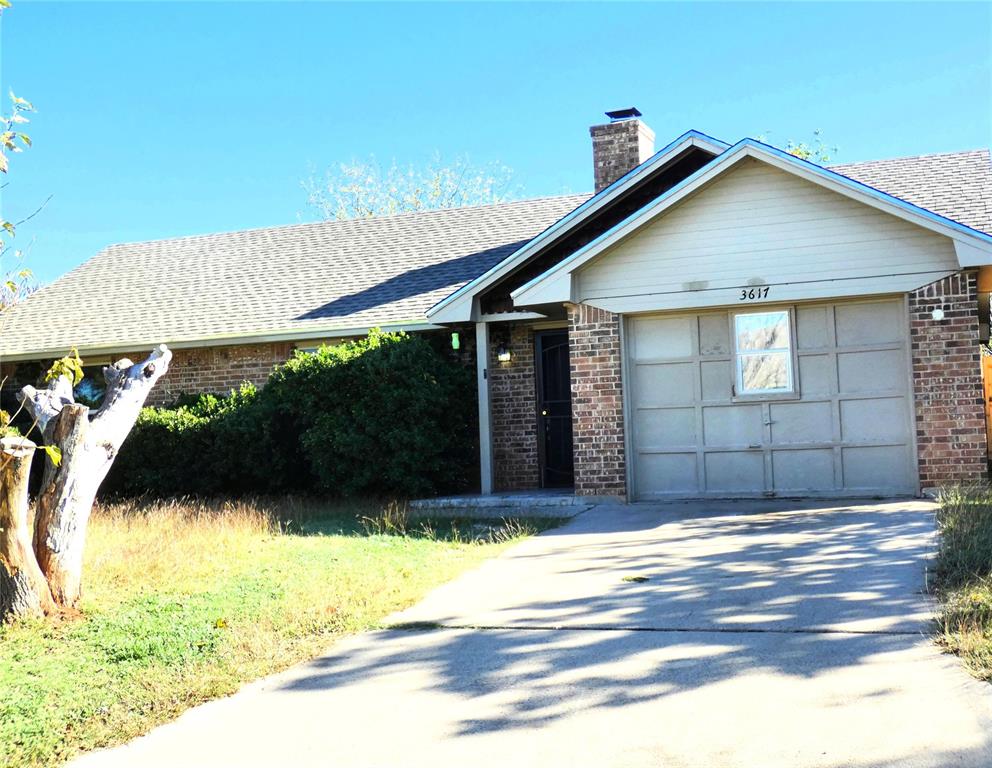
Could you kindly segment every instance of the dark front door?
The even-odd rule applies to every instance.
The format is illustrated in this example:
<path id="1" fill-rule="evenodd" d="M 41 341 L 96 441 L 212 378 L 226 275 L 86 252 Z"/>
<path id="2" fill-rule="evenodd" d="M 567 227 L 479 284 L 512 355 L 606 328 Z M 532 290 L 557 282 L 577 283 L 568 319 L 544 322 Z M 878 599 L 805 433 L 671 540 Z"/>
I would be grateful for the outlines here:
<path id="1" fill-rule="evenodd" d="M 537 382 L 539 461 L 542 487 L 569 487 L 573 485 L 573 459 L 570 372 L 568 334 L 566 330 L 538 331 L 535 340 L 536 376 Z"/>

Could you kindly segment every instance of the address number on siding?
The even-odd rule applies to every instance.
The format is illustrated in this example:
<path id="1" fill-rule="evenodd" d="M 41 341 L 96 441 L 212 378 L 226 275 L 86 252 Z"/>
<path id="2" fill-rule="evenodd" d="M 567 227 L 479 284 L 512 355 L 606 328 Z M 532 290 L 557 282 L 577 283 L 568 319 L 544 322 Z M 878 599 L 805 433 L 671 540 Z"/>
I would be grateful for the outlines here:
<path id="1" fill-rule="evenodd" d="M 739 297 L 739 301 L 750 301 L 763 299 L 768 297 L 770 288 L 770 286 L 761 287 L 743 288 Z"/>

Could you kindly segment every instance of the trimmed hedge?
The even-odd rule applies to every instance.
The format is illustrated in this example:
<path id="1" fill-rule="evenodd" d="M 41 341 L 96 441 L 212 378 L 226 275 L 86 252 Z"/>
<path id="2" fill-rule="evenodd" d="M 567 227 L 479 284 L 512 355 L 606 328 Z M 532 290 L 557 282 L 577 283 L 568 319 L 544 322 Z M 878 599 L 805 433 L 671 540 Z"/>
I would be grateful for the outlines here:
<path id="1" fill-rule="evenodd" d="M 472 372 L 434 347 L 426 337 L 371 331 L 367 338 L 321 348 L 314 354 L 301 353 L 275 370 L 261 391 L 247 384 L 226 396 L 206 395 L 184 400 L 169 408 L 144 408 L 104 484 L 104 493 L 169 496 L 187 494 L 319 492 L 340 496 L 377 496 L 406 497 L 467 490 L 477 483 L 477 400 Z"/>

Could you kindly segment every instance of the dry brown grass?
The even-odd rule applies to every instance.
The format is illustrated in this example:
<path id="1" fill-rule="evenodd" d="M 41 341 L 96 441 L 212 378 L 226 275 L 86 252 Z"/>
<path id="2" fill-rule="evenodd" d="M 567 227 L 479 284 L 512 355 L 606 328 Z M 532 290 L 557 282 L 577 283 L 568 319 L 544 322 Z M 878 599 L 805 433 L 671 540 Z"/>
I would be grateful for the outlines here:
<path id="1" fill-rule="evenodd" d="M 243 567 L 243 560 L 259 542 L 283 533 L 302 512 L 294 501 L 286 501 L 276 506 L 255 500 L 223 501 L 215 502 L 191 499 L 175 499 L 160 501 L 135 500 L 96 505 L 91 522 L 85 562 L 87 594 L 97 599 L 105 593 L 119 595 L 122 589 L 141 594 L 169 582 L 178 590 L 193 589 L 205 579 L 226 575 Z"/>
<path id="2" fill-rule="evenodd" d="M 992 490 L 986 487 L 948 489 L 942 493 L 937 518 L 940 540 L 937 562 L 937 586 L 943 605 L 939 621 L 940 631 L 939 640 L 949 650 L 960 655 L 975 676 L 992 682 Z"/>
<path id="3" fill-rule="evenodd" d="M 210 501 L 180 499 L 169 501 L 129 501 L 99 505 L 93 512 L 84 566 L 84 590 L 81 619 L 56 625 L 28 621 L 0 627 L 0 766 L 56 765 L 83 750 L 120 743 L 202 701 L 236 690 L 240 684 L 319 653 L 337 636 L 376 626 L 385 615 L 411 604 L 430 589 L 498 552 L 511 539 L 535 531 L 535 527 L 496 523 L 487 535 L 477 524 L 462 523 L 462 534 L 449 524 L 410 525 L 401 506 L 333 504 L 297 499 Z"/>

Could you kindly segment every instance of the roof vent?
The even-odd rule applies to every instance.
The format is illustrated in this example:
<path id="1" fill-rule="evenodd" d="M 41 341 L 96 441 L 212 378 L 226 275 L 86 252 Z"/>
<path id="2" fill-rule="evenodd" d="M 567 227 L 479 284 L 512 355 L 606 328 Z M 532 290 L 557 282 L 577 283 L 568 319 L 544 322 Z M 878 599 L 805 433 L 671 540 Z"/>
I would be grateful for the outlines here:
<path id="1" fill-rule="evenodd" d="M 636 118 L 642 116 L 642 113 L 635 107 L 628 108 L 612 111 L 608 111 L 604 114 L 609 117 L 611 122 L 617 122 Z"/>

